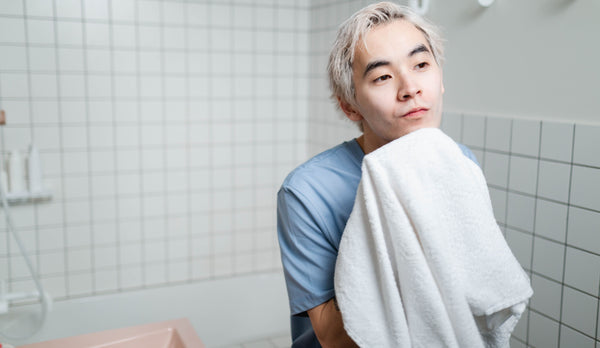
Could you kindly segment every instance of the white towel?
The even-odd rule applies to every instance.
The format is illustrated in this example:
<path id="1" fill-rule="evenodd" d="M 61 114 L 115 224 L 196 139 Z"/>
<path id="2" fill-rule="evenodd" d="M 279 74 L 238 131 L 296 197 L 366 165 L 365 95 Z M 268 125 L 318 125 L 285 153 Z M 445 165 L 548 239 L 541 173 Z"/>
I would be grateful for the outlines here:
<path id="1" fill-rule="evenodd" d="M 495 220 L 485 180 L 480 168 L 463 154 L 459 146 L 439 129 L 429 128 L 413 132 L 396 140 L 365 156 L 362 166 L 362 177 L 352 212 L 342 237 L 335 272 L 335 290 L 346 331 L 360 347 L 508 347 L 510 335 L 525 308 L 532 291 L 528 277 L 511 252 Z"/>

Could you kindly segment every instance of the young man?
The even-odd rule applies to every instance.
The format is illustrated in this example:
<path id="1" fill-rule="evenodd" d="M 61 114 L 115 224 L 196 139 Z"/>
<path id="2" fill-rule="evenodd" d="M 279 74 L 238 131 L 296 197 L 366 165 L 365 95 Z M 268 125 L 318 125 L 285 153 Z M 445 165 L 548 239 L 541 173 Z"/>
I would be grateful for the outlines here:
<path id="1" fill-rule="evenodd" d="M 439 127 L 441 121 L 443 88 L 441 63 L 443 59 L 441 41 L 435 27 L 407 8 L 387 2 L 366 6 L 342 24 L 330 55 L 328 70 L 332 94 L 346 116 L 357 124 L 363 133 L 358 138 L 345 142 L 314 157 L 294 170 L 285 180 L 278 194 L 278 234 L 290 304 L 293 347 L 351 347 L 355 345 L 345 332 L 340 312 L 335 299 L 333 280 L 337 253 L 343 231 L 352 209 L 361 175 L 361 163 L 364 156 L 382 146 L 420 128 Z M 475 161 L 473 154 L 466 148 L 461 146 L 465 155 Z"/>

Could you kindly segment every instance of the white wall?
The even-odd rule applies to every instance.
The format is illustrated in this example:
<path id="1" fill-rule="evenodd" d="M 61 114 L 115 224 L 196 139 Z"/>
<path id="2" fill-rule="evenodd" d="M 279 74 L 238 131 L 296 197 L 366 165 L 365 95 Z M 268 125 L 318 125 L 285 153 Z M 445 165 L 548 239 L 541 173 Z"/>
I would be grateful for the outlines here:
<path id="1" fill-rule="evenodd" d="M 516 1 L 498 0 L 487 10 L 479 6 L 476 0 L 457 0 L 451 1 L 431 0 L 431 7 L 427 16 L 443 28 L 446 41 L 447 58 L 445 68 L 445 107 L 446 111 L 471 112 L 525 118 L 546 119 L 593 123 L 600 123 L 600 64 L 600 48 L 598 37 L 600 30 L 600 2 L 595 0 L 538 0 Z"/>

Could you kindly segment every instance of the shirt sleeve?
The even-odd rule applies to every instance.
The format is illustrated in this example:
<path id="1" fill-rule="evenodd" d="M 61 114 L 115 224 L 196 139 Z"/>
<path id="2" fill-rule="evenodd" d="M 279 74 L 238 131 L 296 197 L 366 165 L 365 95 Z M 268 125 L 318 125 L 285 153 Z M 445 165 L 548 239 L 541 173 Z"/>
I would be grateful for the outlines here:
<path id="1" fill-rule="evenodd" d="M 466 146 L 462 144 L 458 144 L 464 155 L 470 159 L 476 164 L 480 167 L 482 167 L 481 166 L 473 152 Z"/>
<path id="2" fill-rule="evenodd" d="M 326 226 L 322 217 L 323 211 L 316 208 L 309 198 L 298 190 L 282 187 L 278 193 L 277 212 L 277 227 L 282 261 L 292 315 L 304 315 L 307 310 L 323 303 L 334 297 L 334 287 L 333 280 L 337 250 L 327 237 Z"/>

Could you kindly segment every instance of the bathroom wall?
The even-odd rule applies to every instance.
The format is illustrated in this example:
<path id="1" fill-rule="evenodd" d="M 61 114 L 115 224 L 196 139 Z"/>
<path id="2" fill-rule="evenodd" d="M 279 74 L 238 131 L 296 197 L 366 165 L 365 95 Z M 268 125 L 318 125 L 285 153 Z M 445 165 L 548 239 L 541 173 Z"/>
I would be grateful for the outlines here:
<path id="1" fill-rule="evenodd" d="M 496 218 L 513 252 L 523 267 L 530 275 L 534 292 L 528 309 L 520 321 L 514 333 L 511 347 L 596 347 L 600 341 L 599 321 L 600 269 L 600 160 L 594 150 L 600 148 L 600 127 L 573 123 L 505 118 L 472 114 L 445 113 L 442 128 L 448 135 L 472 149 L 478 159 L 486 177 Z"/>
<path id="2" fill-rule="evenodd" d="M 41 153 L 45 184 L 53 193 L 52 200 L 11 206 L 15 226 L 33 258 L 33 262 L 48 292 L 58 300 L 263 272 L 281 269 L 275 231 L 275 193 L 285 174 L 305 157 L 308 103 L 309 31 L 309 1 L 241 0 L 222 1 L 134 0 L 13 0 L 0 2 L 0 107 L 7 112 L 7 125 L 0 129 L 2 151 L 25 150 L 33 142 Z M 21 255 L 6 229 L 3 209 L 0 218 L 0 279 L 7 281 L 8 291 L 30 291 L 34 289 Z"/>
<path id="3" fill-rule="evenodd" d="M 511 340 L 511 347 L 598 347 L 600 343 L 599 315 L 600 275 L 600 164 L 596 150 L 600 148 L 600 99 L 596 98 L 600 76 L 600 51 L 593 35 L 600 29 L 597 19 L 600 3 L 592 1 L 542 0 L 515 2 L 498 0 L 488 9 L 479 8 L 476 0 L 446 1 L 431 0 L 429 17 L 443 28 L 447 51 L 444 69 L 445 109 L 442 128 L 456 140 L 469 146 L 477 156 L 487 178 L 496 217 L 512 250 L 530 276 L 535 293 Z M 327 57 L 338 26 L 357 9 L 376 1 L 362 0 L 349 1 L 313 0 L 311 9 L 310 46 L 312 51 L 308 150 L 311 155 L 358 135 L 356 127 L 344 119 L 329 98 L 326 76 Z"/>

